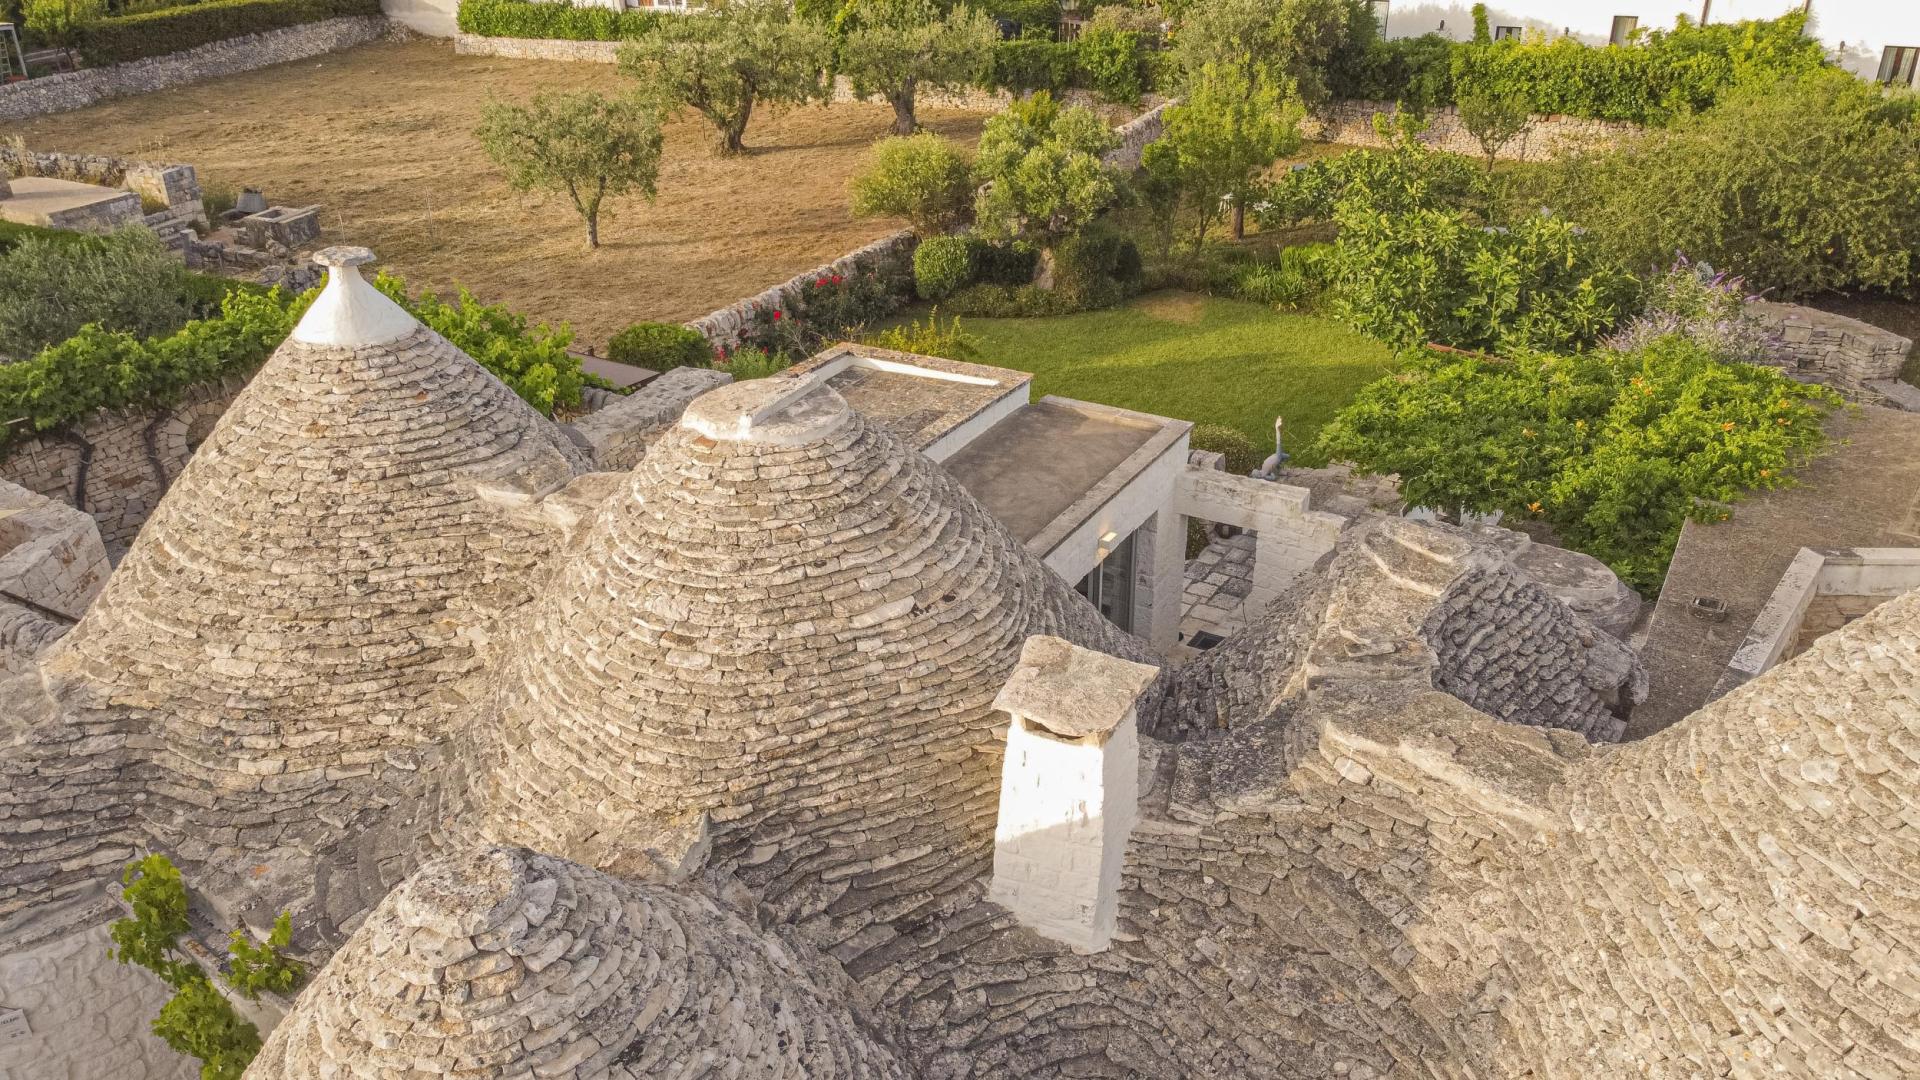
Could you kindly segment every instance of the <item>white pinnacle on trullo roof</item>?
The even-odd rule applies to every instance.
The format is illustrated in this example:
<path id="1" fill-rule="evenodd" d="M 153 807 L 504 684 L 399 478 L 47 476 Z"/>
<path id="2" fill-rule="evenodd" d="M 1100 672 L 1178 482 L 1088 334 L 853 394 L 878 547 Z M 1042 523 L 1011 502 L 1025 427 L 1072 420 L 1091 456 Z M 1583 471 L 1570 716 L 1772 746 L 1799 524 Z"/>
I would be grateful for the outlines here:
<path id="1" fill-rule="evenodd" d="M 375 262 L 373 251 L 359 246 L 331 246 L 315 253 L 312 261 L 329 269 L 325 287 L 292 332 L 291 339 L 318 346 L 362 346 L 394 341 L 408 334 L 419 325 L 414 317 L 364 279 L 358 267 Z"/>

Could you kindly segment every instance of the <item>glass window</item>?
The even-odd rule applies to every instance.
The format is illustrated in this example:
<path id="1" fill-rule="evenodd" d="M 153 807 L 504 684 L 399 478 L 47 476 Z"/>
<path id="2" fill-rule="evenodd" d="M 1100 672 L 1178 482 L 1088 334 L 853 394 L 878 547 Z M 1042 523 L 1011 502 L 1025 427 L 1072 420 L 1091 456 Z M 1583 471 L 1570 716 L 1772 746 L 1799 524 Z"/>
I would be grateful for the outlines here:
<path id="1" fill-rule="evenodd" d="M 1094 604 L 1105 618 L 1123 630 L 1132 632 L 1134 611 L 1136 531 L 1110 550 L 1101 563 L 1076 585 L 1076 590 Z"/>

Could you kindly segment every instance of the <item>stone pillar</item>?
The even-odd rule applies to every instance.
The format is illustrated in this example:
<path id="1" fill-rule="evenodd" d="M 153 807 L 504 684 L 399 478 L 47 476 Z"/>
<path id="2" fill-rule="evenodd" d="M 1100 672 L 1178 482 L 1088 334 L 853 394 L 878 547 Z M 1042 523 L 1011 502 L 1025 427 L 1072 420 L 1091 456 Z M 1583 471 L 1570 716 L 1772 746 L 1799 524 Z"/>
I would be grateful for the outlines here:
<path id="1" fill-rule="evenodd" d="M 1187 517 L 1165 506 L 1136 531 L 1136 569 L 1134 633 L 1146 639 L 1157 652 L 1164 654 L 1177 646 L 1185 583 L 1185 557 Z"/>
<path id="2" fill-rule="evenodd" d="M 4 168 L 0 168 L 0 199 L 6 199 L 11 197 L 13 193 L 10 184 L 8 175 Z"/>
<path id="3" fill-rule="evenodd" d="M 1037 636 L 1027 639 L 1018 665 L 994 704 L 1010 716 L 996 832 L 994 870 L 989 899 L 1009 909 L 1023 926 L 1085 953 L 1106 949 L 1116 926 L 1119 889 L 1129 835 L 1137 819 L 1139 749 L 1134 701 L 1158 674 L 1158 669 L 1081 648 L 1058 638 Z"/>

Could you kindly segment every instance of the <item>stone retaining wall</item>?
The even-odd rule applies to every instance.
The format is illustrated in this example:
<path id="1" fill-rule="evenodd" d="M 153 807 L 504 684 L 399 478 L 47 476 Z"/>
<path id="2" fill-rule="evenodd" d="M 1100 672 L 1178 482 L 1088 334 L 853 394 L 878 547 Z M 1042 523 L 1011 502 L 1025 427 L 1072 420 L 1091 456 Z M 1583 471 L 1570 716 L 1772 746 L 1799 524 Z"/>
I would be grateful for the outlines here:
<path id="1" fill-rule="evenodd" d="M 809 283 L 836 274 L 850 274 L 859 263 L 911 277 L 911 259 L 919 238 L 908 228 L 882 238 L 822 266 L 802 272 L 784 282 L 685 324 L 719 347 L 732 348 L 740 343 L 756 309 L 781 309 Z M 1162 102 L 1147 112 L 1115 129 L 1122 142 L 1104 158 L 1109 165 L 1126 171 L 1138 167 L 1144 147 L 1159 137 L 1164 128 L 1164 112 L 1172 102 Z"/>
<path id="2" fill-rule="evenodd" d="M 485 36 L 464 33 L 456 34 L 454 41 L 456 54 L 534 60 L 614 64 L 621 41 L 577 41 L 558 39 L 531 39 Z M 924 89 L 916 94 L 918 106 L 989 111 L 1003 110 L 1016 96 L 1005 89 L 967 88 L 955 91 Z M 1060 97 L 1064 103 L 1110 112 L 1121 107 L 1105 102 L 1089 90 L 1071 89 Z M 851 81 L 847 76 L 836 76 L 831 99 L 832 103 L 848 103 L 860 100 L 853 92 Z M 1147 95 L 1147 105 L 1152 106 L 1163 100 L 1157 95 Z"/>
<path id="3" fill-rule="evenodd" d="M 1768 329 L 1774 339 L 1770 348 L 1773 363 L 1799 379 L 1830 385 L 1851 399 L 1865 403 L 1911 409 L 1920 391 L 1899 381 L 1900 372 L 1913 346 L 1913 340 L 1864 322 L 1817 309 L 1786 303 L 1756 302 L 1747 307 Z"/>
<path id="4" fill-rule="evenodd" d="M 1607 121 L 1561 115 L 1535 116 L 1531 130 L 1503 147 L 1496 157 L 1504 160 L 1543 161 L 1562 150 L 1609 145 L 1641 129 L 1630 122 Z M 1303 123 L 1302 130 L 1308 137 L 1346 145 L 1377 147 L 1386 145 L 1372 126 L 1375 115 L 1394 116 L 1399 109 L 1394 103 L 1352 100 L 1332 103 Z M 1476 157 L 1484 156 L 1479 144 L 1467 130 L 1456 107 L 1450 106 L 1429 111 L 1427 129 L 1419 135 L 1422 142 L 1440 149 Z"/>
<path id="5" fill-rule="evenodd" d="M 394 32 L 392 24 L 383 16 L 350 16 L 243 36 L 178 52 L 108 67 L 85 69 L 0 86 L 0 121 L 15 120 L 81 108 L 112 98 L 141 94 L 319 55 L 377 40 Z"/>
<path id="6" fill-rule="evenodd" d="M 137 202 L 129 218 L 99 223 L 109 229 L 138 219 L 170 246 L 185 249 L 194 226 L 208 224 L 201 189 L 194 166 L 155 163 L 108 156 L 24 150 L 0 143 L 0 174 L 61 179 L 106 187 L 119 187 L 163 208 L 147 214 Z M 0 87 L 0 103 L 4 102 L 5 87 Z"/>
<path id="7" fill-rule="evenodd" d="M 88 511 L 96 521 L 108 554 L 117 561 L 154 507 L 245 382 L 239 378 L 192 387 L 179 402 L 165 409 L 99 413 L 83 422 L 0 449 L 0 478 L 55 500 Z"/>

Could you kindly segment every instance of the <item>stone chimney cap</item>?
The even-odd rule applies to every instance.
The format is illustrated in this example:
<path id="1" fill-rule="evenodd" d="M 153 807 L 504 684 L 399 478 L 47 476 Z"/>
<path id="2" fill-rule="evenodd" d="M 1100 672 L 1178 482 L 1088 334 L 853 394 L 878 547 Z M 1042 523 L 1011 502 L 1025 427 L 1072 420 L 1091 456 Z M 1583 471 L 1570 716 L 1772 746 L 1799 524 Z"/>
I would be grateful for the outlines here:
<path id="1" fill-rule="evenodd" d="M 994 701 L 994 708 L 1026 720 L 1063 739 L 1108 734 L 1133 710 L 1136 699 L 1156 678 L 1160 669 L 1077 646 L 1057 637 L 1038 635 L 1026 639 L 1017 667 Z"/>
<path id="2" fill-rule="evenodd" d="M 330 268 L 349 268 L 370 264 L 376 261 L 376 256 L 370 249 L 362 246 L 336 245 L 317 250 L 311 257 L 314 263 Z"/>
<path id="3" fill-rule="evenodd" d="M 366 281 L 358 268 L 375 260 L 372 250 L 357 246 L 331 246 L 314 253 L 312 261 L 329 269 L 325 287 L 291 334 L 292 340 L 319 346 L 359 348 L 393 342 L 414 332 L 420 324 L 405 310 Z"/>

